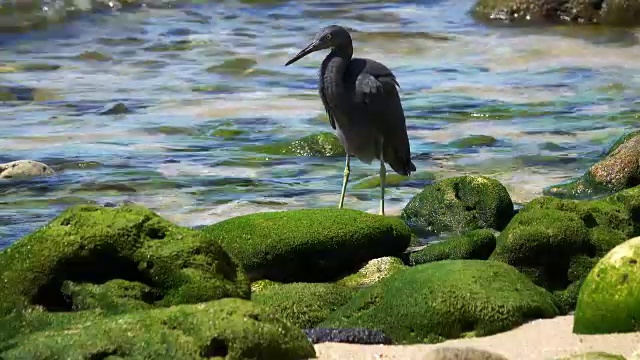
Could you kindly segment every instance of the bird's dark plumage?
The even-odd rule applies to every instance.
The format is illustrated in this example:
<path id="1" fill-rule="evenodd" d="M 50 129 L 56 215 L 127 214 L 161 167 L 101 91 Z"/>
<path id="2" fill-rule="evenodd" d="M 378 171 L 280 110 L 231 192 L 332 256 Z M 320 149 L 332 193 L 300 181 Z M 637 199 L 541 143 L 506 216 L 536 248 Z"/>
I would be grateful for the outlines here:
<path id="1" fill-rule="evenodd" d="M 337 133 L 347 153 L 369 164 L 375 159 L 388 163 L 395 172 L 402 175 L 408 175 L 417 169 L 411 160 L 410 146 L 406 128 L 405 118 L 398 91 L 399 85 L 392 71 L 382 64 L 374 60 L 365 58 L 353 58 L 353 46 L 351 37 L 347 30 L 337 25 L 331 25 L 320 30 L 309 45 L 287 62 L 287 66 L 312 52 L 324 49 L 332 49 L 322 63 L 319 74 L 319 93 L 330 120 L 330 125 Z M 348 156 L 345 174 L 348 176 Z"/>

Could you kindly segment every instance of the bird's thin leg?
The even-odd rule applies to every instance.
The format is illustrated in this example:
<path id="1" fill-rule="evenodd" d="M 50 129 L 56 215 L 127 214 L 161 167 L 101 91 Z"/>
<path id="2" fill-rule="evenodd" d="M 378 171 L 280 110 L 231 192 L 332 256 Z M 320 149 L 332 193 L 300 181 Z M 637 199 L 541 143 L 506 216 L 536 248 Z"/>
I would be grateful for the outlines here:
<path id="1" fill-rule="evenodd" d="M 382 150 L 381 152 L 380 159 L 380 171 L 379 169 L 380 183 L 381 190 L 380 199 L 380 209 L 379 214 L 383 216 L 385 215 L 384 210 L 385 187 L 386 181 L 386 171 L 384 159 Z"/>
<path id="2" fill-rule="evenodd" d="M 345 197 L 347 184 L 350 172 L 350 156 L 347 152 L 346 159 L 344 173 L 343 181 L 340 199 L 338 208 L 341 209 L 343 208 L 344 200 Z"/>

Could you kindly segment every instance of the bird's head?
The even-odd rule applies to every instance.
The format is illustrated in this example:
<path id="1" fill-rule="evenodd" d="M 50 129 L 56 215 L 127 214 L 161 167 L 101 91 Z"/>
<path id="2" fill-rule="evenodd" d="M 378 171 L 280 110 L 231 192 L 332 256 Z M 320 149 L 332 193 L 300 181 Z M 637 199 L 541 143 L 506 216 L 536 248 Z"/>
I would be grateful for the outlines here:
<path id="1" fill-rule="evenodd" d="M 287 66 L 297 61 L 310 53 L 321 50 L 338 47 L 344 45 L 351 45 L 352 41 L 351 37 L 347 30 L 340 26 L 336 25 L 331 25 L 322 29 L 317 33 L 312 41 L 302 50 L 284 65 Z"/>

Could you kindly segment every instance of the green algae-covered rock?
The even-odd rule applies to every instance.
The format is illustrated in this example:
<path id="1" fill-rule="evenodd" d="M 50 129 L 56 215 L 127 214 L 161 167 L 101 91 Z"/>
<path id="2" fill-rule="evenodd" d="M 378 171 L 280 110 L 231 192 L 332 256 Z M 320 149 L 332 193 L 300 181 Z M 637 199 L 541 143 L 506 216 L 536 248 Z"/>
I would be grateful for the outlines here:
<path id="1" fill-rule="evenodd" d="M 364 262 L 379 257 L 399 255 L 407 248 L 411 237 L 410 229 L 398 218 L 380 216 L 350 209 L 322 208 L 258 213 L 232 218 L 203 228 L 202 232 L 209 238 L 218 242 L 240 263 L 252 280 L 265 279 L 284 282 L 323 282 L 332 281 L 351 272 L 355 272 Z"/>
<path id="2" fill-rule="evenodd" d="M 71 281 L 67 281 L 63 282 L 61 290 L 62 294 L 67 298 L 72 299 L 72 310 L 100 309 L 110 313 L 117 313 L 148 309 L 152 308 L 152 304 L 161 298 L 161 294 L 159 290 L 147 285 L 137 282 L 132 282 L 120 279 L 115 279 L 102 284 L 80 283 L 78 284 Z"/>
<path id="3" fill-rule="evenodd" d="M 408 268 L 402 261 L 402 260 L 396 257 L 382 257 L 370 261 L 357 272 L 337 281 L 337 284 L 352 287 L 362 287 L 372 285 L 396 272 Z"/>
<path id="4" fill-rule="evenodd" d="M 486 228 L 501 230 L 507 225 L 513 215 L 513 204 L 506 188 L 497 180 L 482 176 L 469 176 L 471 175 L 444 179 L 427 186 L 418 194 L 412 198 L 402 211 L 401 217 L 411 225 L 425 228 L 437 233 L 446 232 L 461 233 L 465 231 Z"/>
<path id="5" fill-rule="evenodd" d="M 215 358 L 236 359 L 298 359 L 315 357 L 315 351 L 303 332 L 247 300 L 229 298 L 209 302 L 142 311 L 81 322 L 62 329 L 37 332 L 18 338 L 0 347 L 0 358 L 7 360 L 20 359 L 205 359 Z"/>
<path id="6" fill-rule="evenodd" d="M 406 184 L 419 182 L 425 184 L 435 180 L 435 176 L 433 173 L 424 171 L 420 172 L 412 173 L 411 176 L 405 176 L 394 173 L 387 173 L 386 178 L 385 185 L 387 188 L 406 185 Z M 380 186 L 380 179 L 379 175 L 374 175 L 365 178 L 353 184 L 352 189 L 355 190 L 363 190 L 376 188 Z"/>
<path id="7" fill-rule="evenodd" d="M 484 135 L 472 135 L 466 137 L 454 140 L 448 143 L 448 146 L 451 147 L 463 149 L 468 148 L 481 147 L 492 146 L 496 144 L 498 140 L 492 136 Z"/>
<path id="8" fill-rule="evenodd" d="M 362 327 L 381 331 L 391 337 L 395 343 L 416 343 L 433 342 L 464 336 L 484 336 L 508 330 L 532 319 L 554 317 L 558 312 L 552 301 L 551 294 L 534 284 L 525 276 L 509 265 L 500 262 L 476 260 L 444 260 L 416 266 L 396 273 L 367 288 L 360 290 L 349 303 L 330 315 L 319 327 L 332 327 L 339 328 Z"/>
<path id="9" fill-rule="evenodd" d="M 494 250 L 496 245 L 496 238 L 491 230 L 483 229 L 468 232 L 462 235 L 455 236 L 436 243 L 430 244 L 423 249 L 416 252 L 411 253 L 409 257 L 409 264 L 414 265 L 443 260 L 474 259 L 487 260 Z"/>
<path id="10" fill-rule="evenodd" d="M 640 273 L 639 269 L 640 253 L 640 237 L 635 237 L 617 246 L 602 258 L 585 279 L 580 290 L 574 318 L 573 332 L 579 334 L 598 334 L 631 332 L 640 330 L 640 324 L 637 320 L 640 316 Z"/>
<path id="11" fill-rule="evenodd" d="M 355 290 L 347 287 L 329 283 L 290 283 L 270 287 L 258 293 L 252 295 L 252 301 L 264 307 L 277 316 L 302 329 L 312 328 L 327 318 L 329 314 L 349 301 L 353 295 Z"/>
<path id="12" fill-rule="evenodd" d="M 323 132 L 306 136 L 293 142 L 285 141 L 267 145 L 260 145 L 248 146 L 242 149 L 248 151 L 258 152 L 272 155 L 303 156 L 343 156 L 346 154 L 342 145 L 339 139 L 335 134 L 328 132 Z"/>
<path id="13" fill-rule="evenodd" d="M 544 190 L 544 194 L 561 198 L 580 199 L 612 194 L 621 190 L 636 186 L 640 181 L 640 131 L 634 131 L 623 136 L 618 139 L 605 154 L 604 158 L 595 164 L 582 176 L 574 180 L 561 184 L 548 187 Z M 638 9 L 640 12 L 640 2 L 638 2 Z"/>
<path id="14" fill-rule="evenodd" d="M 69 208 L 48 224 L 16 242 L 0 253 L 0 310 L 0 317 L 5 316 L 11 312 L 37 305 L 53 311 L 69 311 L 75 307 L 84 308 L 108 303 L 96 300 L 100 291 L 120 289 L 112 293 L 113 301 L 118 302 L 117 296 L 129 297 L 131 291 L 142 291 L 139 295 L 151 304 L 160 306 L 207 301 L 227 297 L 250 298 L 249 284 L 243 271 L 221 246 L 207 239 L 198 231 L 177 226 L 145 208 L 137 205 L 129 205 L 117 208 L 109 208 L 93 205 L 81 205 Z M 153 288 L 160 296 L 142 297 L 143 289 Z M 126 280 L 131 288 L 125 291 L 122 287 L 123 283 L 108 283 L 116 279 Z M 63 285 L 68 281 L 79 285 L 67 284 L 63 294 Z M 93 288 L 88 284 L 97 284 Z"/>
<path id="15" fill-rule="evenodd" d="M 540 197 L 525 205 L 498 237 L 496 248 L 490 259 L 505 262 L 516 267 L 531 277 L 534 282 L 550 290 L 563 290 L 571 283 L 585 277 L 590 270 L 595 260 L 633 235 L 634 228 L 633 220 L 623 204 L 608 199 L 589 201 L 563 200 L 551 197 Z"/>

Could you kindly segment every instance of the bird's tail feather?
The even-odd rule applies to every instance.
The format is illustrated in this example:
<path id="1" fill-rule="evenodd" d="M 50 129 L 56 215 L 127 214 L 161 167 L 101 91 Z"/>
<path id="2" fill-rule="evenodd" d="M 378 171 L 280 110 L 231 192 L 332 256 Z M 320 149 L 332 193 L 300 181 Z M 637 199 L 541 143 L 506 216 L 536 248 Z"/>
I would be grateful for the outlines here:
<path id="1" fill-rule="evenodd" d="M 412 161 L 409 149 L 404 150 L 396 149 L 391 146 L 387 146 L 384 152 L 384 156 L 385 160 L 395 172 L 401 175 L 408 176 L 411 172 L 415 172 L 416 168 Z"/>

